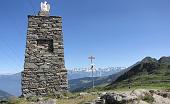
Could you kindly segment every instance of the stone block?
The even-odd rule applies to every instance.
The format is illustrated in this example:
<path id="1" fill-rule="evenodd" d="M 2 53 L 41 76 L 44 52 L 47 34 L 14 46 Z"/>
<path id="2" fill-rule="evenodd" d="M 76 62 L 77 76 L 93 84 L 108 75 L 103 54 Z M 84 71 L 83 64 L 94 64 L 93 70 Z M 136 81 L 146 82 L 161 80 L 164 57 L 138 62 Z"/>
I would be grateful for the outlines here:
<path id="1" fill-rule="evenodd" d="M 24 66 L 25 69 L 30 68 L 35 68 L 35 69 L 39 67 L 33 63 L 25 63 Z"/>

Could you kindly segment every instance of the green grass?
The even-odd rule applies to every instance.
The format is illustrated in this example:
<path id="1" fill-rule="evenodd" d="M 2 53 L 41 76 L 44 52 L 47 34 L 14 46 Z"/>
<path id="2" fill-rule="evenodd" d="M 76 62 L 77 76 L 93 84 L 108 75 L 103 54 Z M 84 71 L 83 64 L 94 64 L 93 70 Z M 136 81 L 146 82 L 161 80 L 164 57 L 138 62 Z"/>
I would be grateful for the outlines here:
<path id="1" fill-rule="evenodd" d="M 57 104 L 84 104 L 86 102 L 92 101 L 98 97 L 98 95 L 97 94 L 93 94 L 85 95 L 81 96 L 77 94 L 73 94 L 72 97 L 70 97 L 66 99 L 57 99 Z"/>
<path id="2" fill-rule="evenodd" d="M 94 101 L 94 99 L 95 99 L 99 96 L 96 94 L 89 94 L 81 95 L 78 93 L 69 93 L 63 98 L 54 98 L 52 99 L 57 99 L 57 104 L 84 104 L 85 102 Z M 27 98 L 16 98 L 14 97 L 8 100 L 9 101 L 4 101 L 3 104 L 31 104 L 31 102 L 37 102 L 37 99 L 39 99 L 39 97 L 30 97 L 26 99 Z M 50 98 L 52 97 L 43 97 L 44 102 L 45 101 L 49 99 Z"/>
<path id="3" fill-rule="evenodd" d="M 154 101 L 154 99 L 152 95 L 147 95 L 149 94 L 145 95 L 143 99 L 141 100 L 148 102 L 150 104 L 152 104 Z"/>
<path id="4" fill-rule="evenodd" d="M 2 104 L 30 104 L 30 102 L 23 98 L 19 98 L 13 97 L 14 98 L 10 98 L 9 100 Z"/>
<path id="5" fill-rule="evenodd" d="M 170 89 L 169 85 L 170 87 L 170 84 L 166 86 L 156 85 L 144 85 L 140 86 L 142 85 L 137 86 L 137 85 L 130 86 L 130 90 L 128 86 L 122 86 L 114 88 L 108 88 L 109 90 L 120 91 L 129 91 L 137 89 L 152 89 L 161 90 Z"/>

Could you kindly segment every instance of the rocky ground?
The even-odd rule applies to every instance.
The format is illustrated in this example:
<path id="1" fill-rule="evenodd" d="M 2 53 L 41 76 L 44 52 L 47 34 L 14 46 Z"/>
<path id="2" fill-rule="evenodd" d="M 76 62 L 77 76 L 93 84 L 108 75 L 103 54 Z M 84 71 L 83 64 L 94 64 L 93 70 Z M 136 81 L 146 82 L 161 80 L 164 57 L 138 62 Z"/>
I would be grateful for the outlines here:
<path id="1" fill-rule="evenodd" d="M 108 93 L 104 92 L 100 94 L 102 95 L 97 99 L 96 100 L 96 101 L 92 103 L 93 102 L 85 103 L 88 104 L 170 104 L 170 91 L 166 90 L 148 90 L 142 89 L 138 89 L 136 90 L 124 92 L 106 92 Z"/>
<path id="2" fill-rule="evenodd" d="M 47 98 L 43 98 L 35 97 L 29 99 L 21 98 L 16 98 L 8 102 L 12 102 L 13 103 L 3 102 L 5 103 L 0 102 L 0 104 L 170 104 L 170 90 L 153 90 L 139 89 L 135 89 L 137 90 L 129 91 L 116 91 L 98 92 L 91 92 L 89 93 L 85 92 L 77 94 L 71 94 L 73 95 L 68 97 L 57 99 L 45 97 Z"/>

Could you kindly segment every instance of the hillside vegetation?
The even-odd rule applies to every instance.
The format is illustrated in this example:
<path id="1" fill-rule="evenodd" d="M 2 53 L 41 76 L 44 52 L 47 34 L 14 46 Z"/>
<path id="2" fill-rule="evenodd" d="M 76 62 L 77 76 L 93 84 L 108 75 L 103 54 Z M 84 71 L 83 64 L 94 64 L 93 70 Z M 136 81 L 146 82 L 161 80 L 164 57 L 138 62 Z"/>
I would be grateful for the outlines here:
<path id="1" fill-rule="evenodd" d="M 107 87 L 108 89 L 125 88 L 155 88 L 166 89 L 170 89 L 170 57 L 163 57 L 158 60 L 155 59 L 150 57 L 146 57 L 138 64 L 134 66 L 128 71 L 124 73 L 124 74 L 120 76 L 108 86 Z"/>

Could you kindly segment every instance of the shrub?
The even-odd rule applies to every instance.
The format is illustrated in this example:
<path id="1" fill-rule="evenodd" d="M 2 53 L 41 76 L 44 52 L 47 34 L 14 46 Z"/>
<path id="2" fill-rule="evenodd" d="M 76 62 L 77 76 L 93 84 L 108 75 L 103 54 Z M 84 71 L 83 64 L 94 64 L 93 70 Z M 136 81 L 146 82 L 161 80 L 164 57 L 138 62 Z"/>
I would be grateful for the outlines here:
<path id="1" fill-rule="evenodd" d="M 149 103 L 152 103 L 154 100 L 153 96 L 150 94 L 146 94 L 142 100 L 143 100 Z"/>

